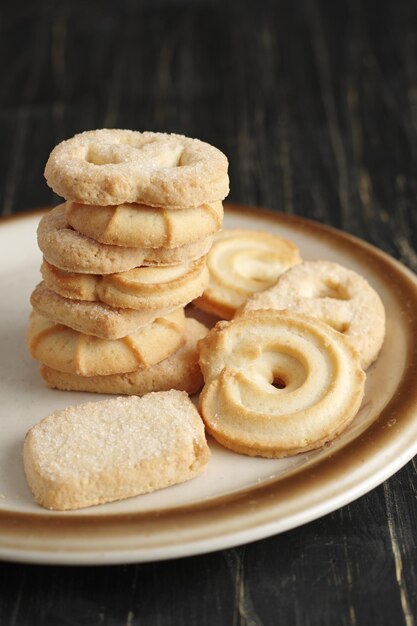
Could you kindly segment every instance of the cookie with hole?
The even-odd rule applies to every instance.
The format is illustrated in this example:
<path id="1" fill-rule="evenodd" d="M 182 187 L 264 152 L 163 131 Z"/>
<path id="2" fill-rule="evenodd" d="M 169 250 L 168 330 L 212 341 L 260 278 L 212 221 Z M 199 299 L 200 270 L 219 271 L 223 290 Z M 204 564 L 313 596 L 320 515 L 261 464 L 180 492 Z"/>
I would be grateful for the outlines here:
<path id="1" fill-rule="evenodd" d="M 228 320 L 234 316 L 235 312 L 247 299 L 255 293 L 266 289 L 275 283 L 278 277 L 289 268 L 301 261 L 298 248 L 294 243 L 280 236 L 261 231 L 237 229 L 224 229 L 215 236 L 214 243 L 207 257 L 207 263 L 210 275 L 210 281 L 209 285 L 202 295 L 193 302 L 198 308 L 206 312 Z"/>
<path id="2" fill-rule="evenodd" d="M 219 322 L 198 345 L 205 385 L 200 395 L 199 408 L 208 432 L 222 445 L 238 453 L 274 458 L 289 456 L 317 448 L 329 442 L 346 429 L 359 410 L 364 393 L 365 375 L 361 367 L 359 355 L 345 337 L 320 320 L 289 311 L 259 310 L 228 322 Z"/>
<path id="3" fill-rule="evenodd" d="M 139 203 L 152 206 L 182 209 L 223 200 L 229 192 L 228 165 L 227 158 L 220 150 L 200 140 L 186 137 L 182 135 L 117 129 L 100 129 L 81 133 L 59 144 L 52 150 L 45 168 L 45 177 L 49 186 L 60 196 L 83 204 L 98 205 L 115 205 L 125 203 Z"/>
<path id="4" fill-rule="evenodd" d="M 362 366 L 365 370 L 376 360 L 383 344 L 385 333 L 385 310 L 381 299 L 373 287 L 361 276 L 355 272 L 336 263 L 328 261 L 306 261 L 288 270 L 280 277 L 275 285 L 261 293 L 253 295 L 236 313 L 236 317 L 242 317 L 261 309 L 291 310 L 318 318 L 327 323 L 346 337 L 360 354 Z"/>

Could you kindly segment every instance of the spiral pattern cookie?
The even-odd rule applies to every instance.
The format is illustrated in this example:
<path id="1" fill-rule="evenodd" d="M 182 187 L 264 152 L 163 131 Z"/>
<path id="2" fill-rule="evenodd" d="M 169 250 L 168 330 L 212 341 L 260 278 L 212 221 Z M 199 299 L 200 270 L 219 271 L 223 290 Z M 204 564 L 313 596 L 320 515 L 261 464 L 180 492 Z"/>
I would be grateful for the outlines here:
<path id="1" fill-rule="evenodd" d="M 282 275 L 275 286 L 250 298 L 237 313 L 236 317 L 243 316 L 259 309 L 289 309 L 323 320 L 346 337 L 360 354 L 363 369 L 367 369 L 377 357 L 383 343 L 385 332 L 385 311 L 381 300 L 377 293 L 362 276 L 338 264 L 327 261 L 306 261 L 292 268 Z"/>
<path id="2" fill-rule="evenodd" d="M 207 143 L 180 135 L 115 129 L 100 129 L 79 134 L 57 145 L 51 153 L 45 168 L 45 176 L 48 184 L 58 195 L 81 203 L 93 205 L 113 205 L 125 203 L 140 203 L 148 205 L 175 208 L 197 207 L 206 202 L 222 201 L 228 193 L 229 185 L 227 172 L 228 161 L 222 152 Z"/>
<path id="3" fill-rule="evenodd" d="M 142 395 L 155 391 L 165 391 L 174 389 L 193 394 L 199 391 L 203 385 L 203 377 L 198 363 L 197 342 L 207 334 L 208 330 L 204 325 L 193 319 L 186 319 L 186 343 L 170 356 L 156 364 L 127 373 L 96 376 L 81 376 L 71 373 L 64 373 L 46 366 L 42 365 L 40 370 L 42 378 L 49 387 L 69 391 L 80 391 L 96 393 L 126 395 Z"/>
<path id="4" fill-rule="evenodd" d="M 198 207 L 174 211 L 166 209 L 135 204 L 124 204 L 116 206 L 91 206 L 67 201 L 66 206 L 66 219 L 69 225 L 79 232 L 104 244 L 133 247 L 157 248 L 162 247 L 173 248 L 193 243 L 213 235 L 221 229 L 223 217 L 223 207 L 221 202 L 210 204 L 206 203 Z"/>
<path id="5" fill-rule="evenodd" d="M 44 282 L 40 282 L 31 295 L 31 303 L 35 311 L 44 317 L 58 324 L 62 324 L 82 333 L 95 336 L 104 339 L 118 339 L 136 332 L 141 328 L 150 324 L 154 319 L 167 316 L 174 308 L 146 310 L 138 311 L 133 309 L 112 307 L 104 303 L 70 299 L 62 296 L 49 289 Z"/>
<path id="6" fill-rule="evenodd" d="M 199 344 L 200 362 L 205 382 L 200 398 L 200 411 L 209 432 L 223 445 L 237 452 L 268 457 L 284 457 L 316 448 L 331 440 L 344 430 L 358 412 L 364 393 L 365 375 L 360 365 L 359 356 L 347 339 L 322 321 L 291 312 L 265 310 L 255 312 L 229 322 L 219 322 Z"/>
<path id="7" fill-rule="evenodd" d="M 117 340 L 107 340 L 84 334 L 63 325 L 52 322 L 35 312 L 31 314 L 27 335 L 27 340 L 31 356 L 46 365 L 62 372 L 73 373 L 84 376 L 107 375 L 132 371 L 155 364 L 173 354 L 185 341 L 185 319 L 183 309 L 180 309 L 163 318 L 157 318 L 152 323 L 136 332 Z"/>
<path id="8" fill-rule="evenodd" d="M 169 266 L 145 267 L 135 268 L 126 272 L 101 276 L 85 274 L 68 273 L 43 262 L 42 273 L 47 286 L 64 297 L 88 301 L 99 301 L 115 307 L 135 309 L 139 311 L 184 306 L 195 297 L 202 293 L 208 282 L 209 278 L 205 258 L 193 262 Z"/>
<path id="9" fill-rule="evenodd" d="M 67 224 L 65 216 L 65 205 L 62 204 L 52 210 L 41 219 L 38 229 L 38 245 L 48 262 L 61 269 L 72 272 L 96 274 L 108 274 L 125 271 L 141 265 L 170 265 L 197 259 L 205 255 L 210 248 L 212 241 L 210 237 L 182 246 L 174 248 L 149 248 L 114 246 L 101 243 L 84 235 L 73 229 Z"/>
<path id="10" fill-rule="evenodd" d="M 279 236 L 259 231 L 227 229 L 216 235 L 212 248 L 208 255 L 207 261 L 210 275 L 210 285 L 194 303 L 199 309 L 218 316 L 224 319 L 231 319 L 236 311 L 250 296 L 271 286 L 283 272 L 300 261 L 299 251 L 294 243 Z"/>

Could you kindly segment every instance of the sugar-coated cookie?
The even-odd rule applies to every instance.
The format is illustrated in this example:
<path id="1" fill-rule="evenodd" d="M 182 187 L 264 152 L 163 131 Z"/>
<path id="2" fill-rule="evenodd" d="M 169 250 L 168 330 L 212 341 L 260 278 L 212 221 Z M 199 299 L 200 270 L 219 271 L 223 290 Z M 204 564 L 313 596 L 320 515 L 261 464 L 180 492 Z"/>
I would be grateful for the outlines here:
<path id="1" fill-rule="evenodd" d="M 45 168 L 45 176 L 48 184 L 58 195 L 81 203 L 93 205 L 114 205 L 124 203 L 141 203 L 152 206 L 183 208 L 199 206 L 203 203 L 224 200 L 229 190 L 227 158 L 220 150 L 204 142 L 181 135 L 116 129 L 99 129 L 78 134 L 56 146 L 52 151 Z"/>
<path id="2" fill-rule="evenodd" d="M 208 255 L 207 260 L 210 276 L 210 284 L 201 297 L 194 301 L 196 306 L 204 311 L 218 316 L 224 319 L 231 319 L 236 311 L 252 294 L 265 289 L 273 285 L 282 273 L 301 260 L 297 246 L 292 242 L 277 235 L 259 231 L 232 229 L 225 229 L 216 236 L 212 247 Z"/>
<path id="3" fill-rule="evenodd" d="M 114 501 L 146 493 L 194 478 L 205 470 L 210 454 L 205 437 L 203 424 L 199 414 L 185 392 L 169 391 L 149 394 L 141 398 L 135 396 L 117 398 L 70 407 L 53 413 L 31 428 L 26 436 L 23 451 L 24 468 L 27 480 L 37 503 L 46 508 L 60 510 L 71 510 Z"/>
<path id="4" fill-rule="evenodd" d="M 288 309 L 321 319 L 343 334 L 352 344 L 360 354 L 363 369 L 367 369 L 377 357 L 383 343 L 385 332 L 385 311 L 381 300 L 377 293 L 362 276 L 338 264 L 328 261 L 306 261 L 290 269 L 280 277 L 276 285 L 265 291 L 251 297 L 237 313 L 236 317 L 245 315 L 259 309 Z"/>
<path id="5" fill-rule="evenodd" d="M 44 317 L 56 323 L 62 324 L 82 333 L 95 336 L 104 339 L 118 339 L 135 332 L 151 323 L 154 319 L 165 316 L 172 312 L 174 307 L 141 311 L 125 308 L 116 308 L 100 302 L 93 302 L 66 298 L 49 289 L 43 281 L 36 286 L 31 295 L 31 303 L 35 311 Z"/>
<path id="6" fill-rule="evenodd" d="M 223 445 L 237 452 L 268 457 L 284 457 L 316 448 L 330 441 L 345 429 L 357 413 L 363 397 L 365 378 L 358 354 L 344 336 L 323 322 L 294 312 L 260 310 L 229 322 L 219 322 L 199 344 L 200 364 L 206 382 L 200 397 L 199 407 L 208 431 Z"/>

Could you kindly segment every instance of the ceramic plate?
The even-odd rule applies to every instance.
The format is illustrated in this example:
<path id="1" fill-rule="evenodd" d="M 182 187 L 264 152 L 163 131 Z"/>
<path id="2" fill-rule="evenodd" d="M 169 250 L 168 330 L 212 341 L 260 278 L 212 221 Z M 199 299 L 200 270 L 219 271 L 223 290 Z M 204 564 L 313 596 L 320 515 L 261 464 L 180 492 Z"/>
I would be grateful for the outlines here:
<path id="1" fill-rule="evenodd" d="M 320 450 L 284 460 L 251 458 L 232 453 L 211 441 L 212 458 L 205 475 L 187 483 L 125 501 L 68 513 L 50 512 L 36 505 L 26 484 L 22 466 L 21 452 L 25 433 L 37 421 L 55 410 L 103 397 L 92 394 L 63 392 L 47 389 L 41 381 L 36 363 L 28 356 L 24 339 L 31 291 L 39 280 L 40 253 L 36 244 L 36 229 L 40 213 L 4 221 L 0 224 L 0 262 L 2 287 L 0 373 L 1 398 L 0 461 L 0 558 L 28 562 L 64 564 L 103 564 L 148 561 L 203 553 L 263 538 L 298 526 L 332 511 L 367 492 L 398 470 L 417 452 L 417 363 L 416 338 L 417 278 L 396 261 L 366 243 L 341 232 L 299 218 L 231 205 L 226 212 L 225 226 L 268 230 L 292 239 L 298 244 L 305 259 L 321 258 L 339 262 L 364 275 L 382 296 L 387 312 L 387 337 L 378 361 L 368 371 L 365 399 L 358 415 L 347 431 L 333 443 Z"/>

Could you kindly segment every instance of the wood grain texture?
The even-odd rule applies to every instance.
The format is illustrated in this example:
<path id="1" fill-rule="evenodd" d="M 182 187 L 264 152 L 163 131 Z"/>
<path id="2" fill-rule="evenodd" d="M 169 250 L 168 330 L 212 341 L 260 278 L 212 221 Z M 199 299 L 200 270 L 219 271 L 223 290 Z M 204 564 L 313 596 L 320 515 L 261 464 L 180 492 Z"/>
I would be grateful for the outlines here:
<path id="1" fill-rule="evenodd" d="M 0 105 L 0 210 L 6 215 L 57 201 L 43 180 L 43 167 L 53 145 L 81 130 L 104 126 L 179 132 L 202 138 L 222 148 L 230 158 L 231 200 L 271 207 L 331 224 L 370 241 L 417 271 L 417 4 L 410 0 L 382 3 L 375 0 L 299 1 L 146 0 L 33 2 L 3 4 L 0 23 L 1 78 Z M 6 563 L 0 565 L 0 625 L 118 625 L 175 626 L 231 624 L 235 626 L 318 625 L 414 626 L 417 621 L 417 467 L 414 460 L 384 485 L 331 515 L 285 534 L 231 550 L 176 561 L 123 567 L 80 568 L 40 567 Z"/>

